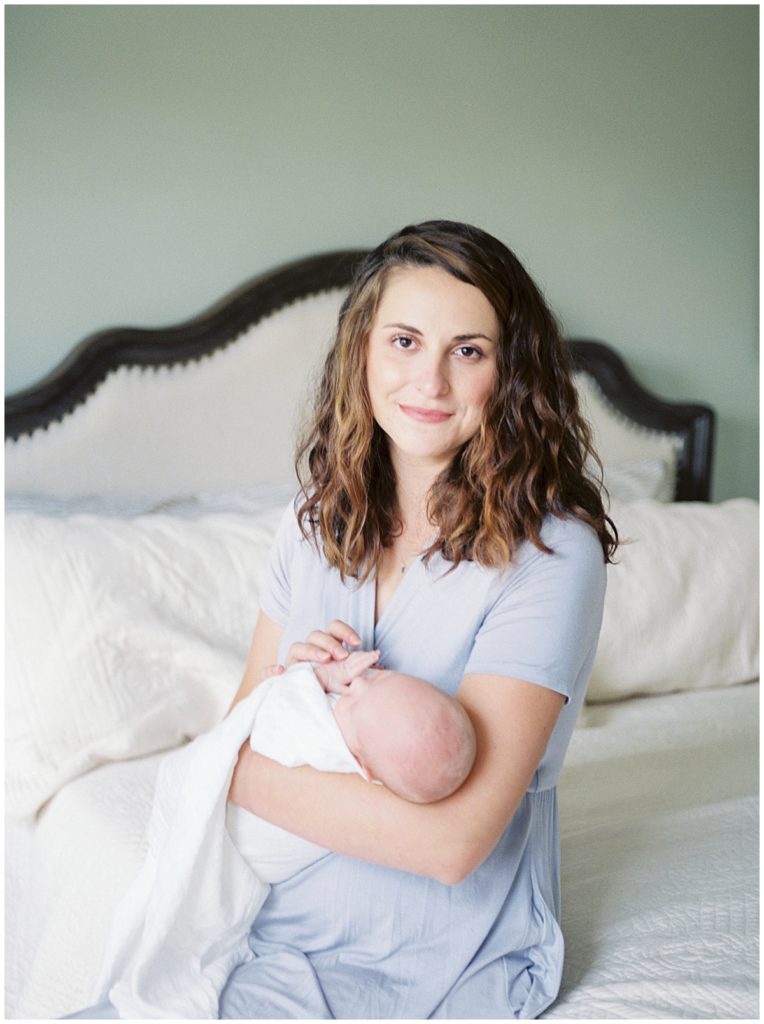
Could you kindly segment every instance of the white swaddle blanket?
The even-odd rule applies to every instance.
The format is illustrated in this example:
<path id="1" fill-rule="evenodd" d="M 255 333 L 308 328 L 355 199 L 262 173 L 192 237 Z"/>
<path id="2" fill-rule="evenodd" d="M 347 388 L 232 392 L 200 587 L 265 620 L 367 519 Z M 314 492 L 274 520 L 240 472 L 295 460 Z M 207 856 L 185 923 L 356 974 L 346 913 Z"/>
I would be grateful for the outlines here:
<path id="1" fill-rule="evenodd" d="M 147 834 L 148 850 L 141 870 L 117 908 L 107 943 L 103 966 L 95 994 L 96 1002 L 108 997 L 122 1018 L 217 1019 L 219 995 L 233 967 L 252 958 L 247 939 L 251 924 L 269 894 L 270 883 L 281 881 L 325 854 L 325 849 L 278 828 L 227 802 L 227 794 L 239 749 L 249 734 L 251 748 L 290 767 L 305 764 L 327 771 L 361 772 L 357 762 L 347 748 L 332 713 L 330 701 L 309 665 L 301 664 L 263 682 L 214 729 L 166 756 L 160 767 Z"/>

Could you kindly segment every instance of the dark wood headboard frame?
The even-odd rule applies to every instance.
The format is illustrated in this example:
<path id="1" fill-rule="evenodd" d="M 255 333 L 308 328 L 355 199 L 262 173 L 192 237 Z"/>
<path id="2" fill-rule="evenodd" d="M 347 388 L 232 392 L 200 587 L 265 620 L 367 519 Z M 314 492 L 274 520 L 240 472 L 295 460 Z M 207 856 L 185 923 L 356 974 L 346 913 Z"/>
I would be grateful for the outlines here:
<path id="1" fill-rule="evenodd" d="M 349 286 L 354 268 L 366 252 L 351 250 L 322 254 L 290 263 L 252 279 L 197 316 L 178 325 L 154 329 L 116 328 L 98 332 L 81 341 L 63 362 L 36 385 L 5 398 L 5 437 L 12 440 L 54 423 L 80 405 L 111 372 L 122 366 L 156 366 L 189 363 L 231 344 L 244 330 L 293 302 L 316 293 Z M 683 439 L 677 467 L 676 500 L 709 500 L 715 415 L 711 408 L 702 404 L 671 403 L 658 399 L 640 386 L 615 351 L 600 342 L 581 339 L 568 340 L 575 367 L 593 376 L 609 403 L 625 417 L 649 429 L 673 432 Z"/>

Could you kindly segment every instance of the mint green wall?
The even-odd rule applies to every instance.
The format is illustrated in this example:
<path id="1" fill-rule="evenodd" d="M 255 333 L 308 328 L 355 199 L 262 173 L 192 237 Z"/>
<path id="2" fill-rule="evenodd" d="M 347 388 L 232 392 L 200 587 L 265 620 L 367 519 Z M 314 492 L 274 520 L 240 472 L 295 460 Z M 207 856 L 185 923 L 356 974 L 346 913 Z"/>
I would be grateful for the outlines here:
<path id="1" fill-rule="evenodd" d="M 52 368 L 83 335 L 115 323 L 152 326 L 187 318 L 256 272 L 314 251 L 372 245 L 404 223 L 436 216 L 473 221 L 509 243 L 541 284 L 569 334 L 609 340 L 619 346 L 640 381 L 668 399 L 709 401 L 719 413 L 715 498 L 757 494 L 757 65 L 758 9 L 754 6 L 350 6 L 6 6 L 6 393 L 26 387 Z"/>

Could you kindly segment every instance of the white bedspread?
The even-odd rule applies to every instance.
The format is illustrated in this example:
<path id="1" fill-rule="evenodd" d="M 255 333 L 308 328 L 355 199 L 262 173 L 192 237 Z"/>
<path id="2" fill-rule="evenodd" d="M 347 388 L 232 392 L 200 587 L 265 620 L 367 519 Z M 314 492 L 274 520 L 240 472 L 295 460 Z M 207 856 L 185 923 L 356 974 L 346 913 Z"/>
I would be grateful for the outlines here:
<path id="1" fill-rule="evenodd" d="M 758 688 L 756 684 L 630 700 L 586 709 L 576 731 L 560 786 L 563 918 L 567 957 L 561 997 L 544 1016 L 568 1018 L 757 1018 L 758 929 L 757 906 L 758 865 L 756 824 Z M 103 766 L 66 785 L 42 811 L 33 837 L 28 826 L 13 826 L 6 835 L 7 869 L 16 879 L 6 903 L 6 1016 L 50 1019 L 86 1005 L 98 970 L 105 935 L 114 907 L 140 865 L 144 851 L 142 833 L 149 814 L 159 756 Z"/>
<path id="2" fill-rule="evenodd" d="M 758 684 L 723 690 L 698 691 L 585 708 L 585 727 L 576 730 L 560 788 L 562 847 L 562 910 L 567 956 L 560 999 L 544 1016 L 567 1018 L 758 1018 L 759 923 L 758 918 Z"/>

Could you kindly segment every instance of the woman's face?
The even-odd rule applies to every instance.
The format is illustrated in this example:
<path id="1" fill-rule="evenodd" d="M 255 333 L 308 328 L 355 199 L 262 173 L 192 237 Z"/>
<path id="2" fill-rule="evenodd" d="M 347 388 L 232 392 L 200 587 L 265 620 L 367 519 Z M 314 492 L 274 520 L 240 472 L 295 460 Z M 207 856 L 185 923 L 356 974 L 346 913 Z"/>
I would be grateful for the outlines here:
<path id="1" fill-rule="evenodd" d="M 367 358 L 367 382 L 374 418 L 389 439 L 392 462 L 398 472 L 405 464 L 427 465 L 438 473 L 449 464 L 460 447 L 477 432 L 497 375 L 496 355 L 500 328 L 493 307 L 479 289 L 459 280 L 438 267 L 395 269 L 388 278 L 370 331 Z"/>

